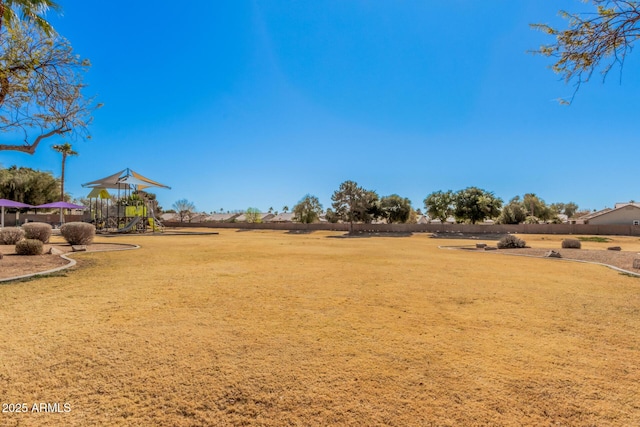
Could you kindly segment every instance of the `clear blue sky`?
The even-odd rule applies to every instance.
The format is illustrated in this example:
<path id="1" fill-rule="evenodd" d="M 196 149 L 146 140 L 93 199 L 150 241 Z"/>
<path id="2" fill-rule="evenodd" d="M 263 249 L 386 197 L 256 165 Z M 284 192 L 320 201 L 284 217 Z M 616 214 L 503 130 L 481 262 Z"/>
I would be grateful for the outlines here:
<path id="1" fill-rule="evenodd" d="M 72 142 L 79 155 L 67 161 L 67 191 L 80 198 L 89 192 L 80 185 L 129 167 L 173 188 L 155 191 L 162 206 L 168 209 L 176 200 L 187 198 L 201 211 L 292 206 L 307 193 L 316 195 L 327 208 L 331 195 L 344 180 L 353 180 L 382 196 L 396 193 L 411 199 L 415 208 L 422 208 L 422 201 L 429 192 L 479 186 L 506 200 L 532 191 L 549 203 L 575 201 L 581 208 L 600 209 L 620 201 L 640 200 L 637 184 L 640 53 L 632 52 L 621 75 L 615 68 L 603 85 L 599 76 L 581 88 L 572 106 L 560 106 L 555 99 L 570 96 L 573 90 L 548 68 L 552 61 L 525 53 L 550 40 L 528 27 L 535 22 L 561 24 L 558 9 L 585 10 L 589 7 L 580 1 L 500 0 L 429 0 L 227 1 L 193 0 L 184 2 L 154 1 L 81 2 L 60 0 L 64 16 L 48 15 L 58 32 L 70 40 L 77 53 L 91 60 L 92 66 L 86 77 L 87 94 L 94 94 L 105 106 L 96 112 L 90 130 L 93 140 Z M 60 155 L 50 149 L 61 138 L 43 143 L 35 155 L 0 151 L 0 163 L 50 170 L 59 175 Z"/>

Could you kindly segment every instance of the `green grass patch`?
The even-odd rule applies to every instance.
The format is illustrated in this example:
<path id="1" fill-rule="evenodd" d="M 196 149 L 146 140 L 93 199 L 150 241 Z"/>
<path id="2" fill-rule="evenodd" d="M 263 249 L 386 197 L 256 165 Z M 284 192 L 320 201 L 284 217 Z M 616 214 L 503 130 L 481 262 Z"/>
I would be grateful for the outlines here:
<path id="1" fill-rule="evenodd" d="M 577 239 L 583 242 L 592 242 L 605 243 L 610 242 L 613 240 L 611 239 L 606 237 L 594 236 L 590 236 L 586 237 L 584 236 L 580 236 L 582 237 L 577 237 Z"/>

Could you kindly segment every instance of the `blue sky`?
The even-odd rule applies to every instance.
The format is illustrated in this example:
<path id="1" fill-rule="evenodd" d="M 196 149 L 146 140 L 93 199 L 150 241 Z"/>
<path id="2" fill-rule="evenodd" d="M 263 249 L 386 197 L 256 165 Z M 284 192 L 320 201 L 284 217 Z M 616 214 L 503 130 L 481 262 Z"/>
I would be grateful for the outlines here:
<path id="1" fill-rule="evenodd" d="M 317 196 L 326 209 L 332 194 L 344 180 L 353 180 L 382 196 L 396 193 L 411 199 L 415 208 L 422 208 L 425 196 L 434 191 L 477 186 L 493 192 L 504 200 L 533 191 L 549 203 L 575 201 L 581 208 L 600 209 L 621 201 L 640 200 L 637 188 L 638 114 L 640 55 L 632 52 L 621 75 L 615 68 L 603 84 L 598 76 L 580 89 L 572 106 L 558 105 L 557 98 L 570 96 L 573 90 L 549 69 L 551 60 L 526 53 L 551 40 L 528 27 L 535 22 L 562 24 L 557 10 L 588 10 L 589 6 L 577 0 L 546 2 L 538 0 L 451 0 L 446 2 L 425 0 L 229 1 L 193 0 L 179 4 L 166 1 L 61 2 L 63 16 L 48 15 L 59 33 L 69 39 L 78 54 L 91 60 L 92 66 L 85 79 L 88 93 L 105 105 L 94 114 L 90 141 L 71 141 L 80 156 L 68 159 L 66 189 L 78 198 L 89 192 L 80 185 L 128 167 L 173 189 L 155 191 L 162 206 L 168 209 L 178 199 L 187 198 L 201 211 L 291 207 L 307 193 Z M 0 151 L 0 164 L 35 167 L 59 175 L 60 155 L 49 148 L 64 139 L 50 139 L 33 155 Z"/>

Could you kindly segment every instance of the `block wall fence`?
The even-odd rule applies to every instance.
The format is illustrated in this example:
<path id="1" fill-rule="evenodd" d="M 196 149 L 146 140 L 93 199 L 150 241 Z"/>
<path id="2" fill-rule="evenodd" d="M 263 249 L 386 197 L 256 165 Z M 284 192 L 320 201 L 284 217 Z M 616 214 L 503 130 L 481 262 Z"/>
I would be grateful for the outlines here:
<path id="1" fill-rule="evenodd" d="M 363 232 L 423 233 L 449 233 L 500 234 L 515 233 L 524 234 L 611 235 L 640 236 L 640 226 L 628 225 L 563 224 L 534 224 L 500 225 L 442 224 L 363 224 L 353 223 L 354 231 Z M 227 229 L 253 229 L 295 231 L 317 231 L 321 230 L 349 232 L 349 223 L 327 223 L 305 224 L 291 222 L 287 223 L 250 223 L 200 222 L 194 223 L 171 221 L 165 221 L 164 225 L 168 227 L 197 227 Z M 59 221 L 59 212 L 49 214 L 21 214 L 18 221 L 22 224 L 27 220 L 31 222 L 45 222 L 56 225 Z M 87 221 L 88 217 L 81 215 L 65 215 L 66 222 L 77 221 Z M 15 226 L 15 213 L 5 213 L 5 226 Z"/>
<path id="2" fill-rule="evenodd" d="M 507 225 L 481 225 L 459 224 L 353 224 L 354 231 L 365 232 L 422 233 L 420 232 L 433 233 L 437 232 L 444 233 L 505 234 L 509 233 L 532 234 L 564 234 L 587 235 L 617 235 L 640 236 L 640 226 L 626 225 L 559 224 L 529 224 Z M 163 222 L 166 227 L 201 227 L 227 229 L 254 229 L 296 231 L 313 231 L 324 230 L 349 232 L 349 223 L 322 223 L 312 224 L 290 223 L 239 223 L 203 222 L 195 223 L 173 222 Z"/>

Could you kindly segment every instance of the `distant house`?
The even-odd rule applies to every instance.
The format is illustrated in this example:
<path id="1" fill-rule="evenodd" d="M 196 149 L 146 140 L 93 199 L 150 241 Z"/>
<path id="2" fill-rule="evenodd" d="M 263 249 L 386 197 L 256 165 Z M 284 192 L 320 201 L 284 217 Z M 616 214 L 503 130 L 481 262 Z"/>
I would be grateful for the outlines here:
<path id="1" fill-rule="evenodd" d="M 607 208 L 581 217 L 577 220 L 585 224 L 602 225 L 640 225 L 640 204 L 636 203 L 617 203 L 613 209 Z"/>
<path id="2" fill-rule="evenodd" d="M 261 213 L 259 214 L 260 222 L 269 222 L 275 215 L 268 213 Z M 235 218 L 236 223 L 237 222 L 247 222 L 247 218 L 245 214 L 243 213 Z"/>
<path id="3" fill-rule="evenodd" d="M 162 213 L 159 219 L 162 221 L 178 221 L 178 215 L 175 213 Z"/>
<path id="4" fill-rule="evenodd" d="M 276 215 L 275 215 L 271 218 L 267 220 L 264 221 L 266 222 L 281 222 L 279 223 L 286 222 L 293 222 L 294 213 L 280 213 Z"/>
<path id="5" fill-rule="evenodd" d="M 209 215 L 208 214 L 204 221 L 223 222 L 230 222 L 239 216 L 239 214 L 237 213 L 214 213 Z"/>
<path id="6" fill-rule="evenodd" d="M 424 215 L 418 215 L 416 221 L 417 224 L 428 224 L 431 222 L 428 216 Z"/>

